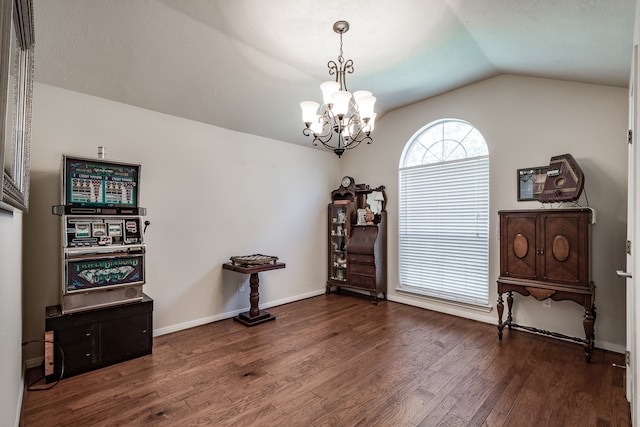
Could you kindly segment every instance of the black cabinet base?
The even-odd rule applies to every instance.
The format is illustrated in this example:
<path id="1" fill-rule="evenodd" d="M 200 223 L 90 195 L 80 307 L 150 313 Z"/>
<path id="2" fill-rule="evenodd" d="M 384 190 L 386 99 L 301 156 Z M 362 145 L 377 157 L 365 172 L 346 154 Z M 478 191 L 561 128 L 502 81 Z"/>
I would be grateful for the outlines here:
<path id="1" fill-rule="evenodd" d="M 59 306 L 48 307 L 45 322 L 45 336 L 56 344 L 45 346 L 45 374 L 47 382 L 69 377 L 152 353 L 152 322 L 153 300 L 145 294 L 142 301 L 129 303 L 116 306 L 74 313 L 62 314 Z"/>

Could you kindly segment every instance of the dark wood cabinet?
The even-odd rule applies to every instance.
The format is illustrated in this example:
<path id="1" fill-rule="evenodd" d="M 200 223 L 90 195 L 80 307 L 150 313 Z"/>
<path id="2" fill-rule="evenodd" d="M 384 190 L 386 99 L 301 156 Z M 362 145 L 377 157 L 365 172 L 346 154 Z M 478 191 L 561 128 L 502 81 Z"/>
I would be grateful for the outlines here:
<path id="1" fill-rule="evenodd" d="M 47 307 L 47 314 L 45 322 L 45 335 L 55 342 L 55 346 L 48 346 L 45 352 L 45 361 L 53 361 L 53 369 L 45 367 L 47 381 L 57 380 L 62 374 L 64 378 L 152 353 L 152 322 L 153 300 L 145 295 L 142 301 L 110 307 L 67 314 L 62 314 L 59 306 Z M 59 350 L 63 350 L 64 358 Z"/>
<path id="2" fill-rule="evenodd" d="M 386 272 L 386 212 L 382 212 L 379 224 L 373 225 L 356 225 L 352 227 L 347 249 L 347 286 L 353 288 L 369 292 L 372 298 L 372 303 L 377 305 L 378 297 L 386 298 L 387 291 Z"/>
<path id="3" fill-rule="evenodd" d="M 370 293 L 373 304 L 377 304 L 379 298 L 386 299 L 387 290 L 386 271 L 387 244 L 386 217 L 385 203 L 386 197 L 383 186 L 373 189 L 365 184 L 356 184 L 352 178 L 346 176 L 341 187 L 332 192 L 332 200 L 328 208 L 328 269 L 327 294 L 334 288 L 339 293 L 343 287 Z"/>
<path id="4" fill-rule="evenodd" d="M 580 342 L 584 344 L 586 360 L 590 360 L 593 347 L 594 325 L 596 315 L 594 299 L 595 287 L 590 278 L 590 234 L 592 211 L 587 208 L 552 209 L 499 211 L 500 227 L 500 275 L 498 281 L 498 335 L 501 340 L 504 327 L 519 328 Z M 583 321 L 585 339 L 570 337 L 558 333 L 516 324 L 513 320 L 513 291 L 525 296 L 532 296 L 541 301 L 547 298 L 554 300 L 570 300 L 582 305 L 585 310 Z M 507 293 L 508 317 L 503 321 L 503 293 Z"/>

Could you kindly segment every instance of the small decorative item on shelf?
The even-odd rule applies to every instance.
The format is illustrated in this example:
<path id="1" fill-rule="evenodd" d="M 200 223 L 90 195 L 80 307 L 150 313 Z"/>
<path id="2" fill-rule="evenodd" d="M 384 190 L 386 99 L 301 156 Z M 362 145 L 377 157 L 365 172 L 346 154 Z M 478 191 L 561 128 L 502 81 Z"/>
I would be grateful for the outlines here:
<path id="1" fill-rule="evenodd" d="M 365 220 L 367 225 L 373 225 L 374 223 L 374 215 L 369 206 L 366 206 L 365 209 Z"/>
<path id="2" fill-rule="evenodd" d="M 357 209 L 357 225 L 365 225 L 367 220 L 366 219 L 366 210 L 363 208 L 359 208 L 361 209 Z"/>

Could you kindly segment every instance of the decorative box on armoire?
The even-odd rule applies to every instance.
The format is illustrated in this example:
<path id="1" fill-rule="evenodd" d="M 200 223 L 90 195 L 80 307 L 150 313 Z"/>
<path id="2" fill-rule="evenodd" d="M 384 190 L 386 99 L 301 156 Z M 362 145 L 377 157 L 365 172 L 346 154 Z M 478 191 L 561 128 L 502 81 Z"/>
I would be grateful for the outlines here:
<path id="1" fill-rule="evenodd" d="M 519 328 L 542 334 L 575 341 L 583 344 L 586 360 L 590 361 L 594 343 L 594 326 L 596 315 L 595 302 L 595 287 L 590 274 L 590 231 L 593 217 L 591 208 L 572 208 L 570 209 L 546 209 L 499 211 L 500 229 L 500 275 L 497 281 L 498 338 L 502 339 L 504 326 L 510 328 Z M 548 298 L 556 301 L 565 300 L 573 301 L 583 306 L 585 311 L 583 322 L 585 339 L 572 337 L 557 333 L 517 324 L 513 320 L 513 291 L 525 296 L 531 296 L 541 301 Z M 503 322 L 503 293 L 507 293 L 508 317 Z"/>
<path id="2" fill-rule="evenodd" d="M 386 196 L 383 185 L 372 190 L 367 184 L 356 184 L 352 177 L 344 177 L 340 187 L 332 192 L 332 200 L 328 208 L 328 267 L 327 294 L 335 287 L 338 293 L 344 288 L 368 292 L 371 296 L 373 304 L 377 304 L 379 298 L 386 300 L 387 289 L 386 272 L 387 242 L 386 219 Z"/>

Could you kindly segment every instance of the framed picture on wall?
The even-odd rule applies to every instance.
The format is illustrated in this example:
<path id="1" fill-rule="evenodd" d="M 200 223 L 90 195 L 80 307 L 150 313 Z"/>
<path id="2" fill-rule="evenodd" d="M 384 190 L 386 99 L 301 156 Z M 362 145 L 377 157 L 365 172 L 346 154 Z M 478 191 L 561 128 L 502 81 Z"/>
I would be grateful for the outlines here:
<path id="1" fill-rule="evenodd" d="M 547 176 L 548 166 L 542 166 L 540 167 L 533 167 L 517 169 L 518 201 L 528 201 L 539 200 L 541 194 L 544 188 L 544 184 Z"/>
<path id="2" fill-rule="evenodd" d="M 33 87 L 34 55 L 33 8 L 32 0 L 0 0 L 0 163 L 3 167 L 0 171 L 0 209 L 11 211 L 15 208 L 24 211 L 28 210 L 30 174 L 31 112 Z"/>

